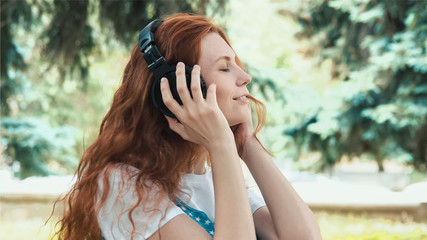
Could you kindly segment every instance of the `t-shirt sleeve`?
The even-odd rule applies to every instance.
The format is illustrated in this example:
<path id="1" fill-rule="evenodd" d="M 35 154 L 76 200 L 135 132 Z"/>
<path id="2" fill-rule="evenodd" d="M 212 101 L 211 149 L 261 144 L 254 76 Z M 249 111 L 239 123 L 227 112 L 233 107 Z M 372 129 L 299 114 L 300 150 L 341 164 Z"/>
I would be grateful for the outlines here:
<path id="1" fill-rule="evenodd" d="M 266 206 L 266 204 L 264 200 L 261 195 L 256 192 L 257 188 L 255 187 L 248 187 L 247 191 L 248 193 L 248 198 L 249 200 L 252 213 L 252 214 L 261 207 Z"/>
<path id="2" fill-rule="evenodd" d="M 129 218 L 129 214 L 133 206 L 137 203 L 138 199 L 135 187 L 135 181 L 126 177 L 121 176 L 127 172 L 116 168 L 111 174 L 109 178 L 110 190 L 105 203 L 101 208 L 97 217 L 101 232 L 105 240 L 122 239 L 131 239 L 131 235 L 133 228 L 131 221 Z M 133 210 L 132 214 L 132 218 L 135 228 L 133 239 L 141 240 L 148 238 L 169 221 L 180 214 L 185 214 L 181 209 L 171 202 L 167 196 L 163 198 L 158 206 L 154 204 L 156 199 L 161 193 L 158 187 L 152 185 L 151 189 L 146 192 L 150 197 L 146 199 Z M 99 187 L 98 198 L 98 202 L 102 195 L 103 191 L 103 177 L 101 176 L 98 181 Z M 149 211 L 154 208 L 159 210 Z"/>

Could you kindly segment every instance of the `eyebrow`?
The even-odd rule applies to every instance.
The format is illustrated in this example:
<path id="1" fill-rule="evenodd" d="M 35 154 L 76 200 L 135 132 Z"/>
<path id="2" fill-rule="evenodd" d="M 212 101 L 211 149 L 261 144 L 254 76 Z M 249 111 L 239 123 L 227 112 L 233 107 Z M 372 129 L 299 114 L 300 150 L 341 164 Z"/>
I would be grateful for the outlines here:
<path id="1" fill-rule="evenodd" d="M 224 55 L 225 56 L 221 56 L 214 61 L 214 63 L 216 63 L 221 60 L 224 59 L 227 61 L 231 61 L 232 58 L 230 56 Z"/>

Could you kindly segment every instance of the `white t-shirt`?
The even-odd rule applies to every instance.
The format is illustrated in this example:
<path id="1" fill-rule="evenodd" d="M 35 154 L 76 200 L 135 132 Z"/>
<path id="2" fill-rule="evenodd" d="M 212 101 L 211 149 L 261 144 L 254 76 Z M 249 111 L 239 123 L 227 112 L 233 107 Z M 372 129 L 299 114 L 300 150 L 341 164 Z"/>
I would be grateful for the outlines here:
<path id="1" fill-rule="evenodd" d="M 103 236 L 106 240 L 121 239 L 130 239 L 132 229 L 132 225 L 129 219 L 129 211 L 136 202 L 137 198 L 134 181 L 128 179 L 125 168 L 121 167 L 114 170 L 109 178 L 110 184 L 110 191 L 106 201 L 98 215 L 98 222 Z M 214 192 L 212 174 L 211 170 L 206 170 L 205 174 L 201 175 L 191 174 L 184 175 L 181 181 L 182 190 L 186 193 L 178 197 L 189 206 L 197 210 L 205 212 L 211 221 L 215 222 L 215 214 Z M 153 203 L 149 199 L 143 202 L 144 207 L 138 207 L 133 211 L 132 215 L 135 226 L 135 230 L 134 239 L 140 240 L 148 238 L 171 219 L 180 214 L 185 214 L 184 211 L 173 203 L 165 196 L 157 208 L 161 211 L 149 212 L 143 211 L 154 207 Z M 253 214 L 259 208 L 266 205 L 264 200 L 255 193 L 252 188 L 248 188 L 248 195 L 251 209 Z M 151 184 L 150 195 L 152 200 L 155 198 L 159 188 Z M 102 176 L 100 176 L 98 182 L 100 189 L 98 193 L 98 200 L 102 197 L 103 187 Z M 132 171 L 130 167 L 126 171 Z M 164 214 L 166 216 L 161 220 Z"/>

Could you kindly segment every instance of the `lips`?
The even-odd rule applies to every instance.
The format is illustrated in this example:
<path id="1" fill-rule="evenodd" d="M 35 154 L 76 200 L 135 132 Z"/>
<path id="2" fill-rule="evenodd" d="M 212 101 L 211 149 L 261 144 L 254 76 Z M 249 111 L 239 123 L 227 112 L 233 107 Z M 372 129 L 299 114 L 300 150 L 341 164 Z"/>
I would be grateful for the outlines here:
<path id="1" fill-rule="evenodd" d="M 244 95 L 245 96 L 236 97 L 238 98 L 233 98 L 233 100 L 243 100 L 248 98 Z"/>
<path id="2" fill-rule="evenodd" d="M 247 92 L 242 92 L 242 93 L 238 95 L 235 97 L 233 97 L 233 100 L 236 100 L 241 99 L 239 100 L 243 99 L 247 99 L 247 96 L 249 96 L 249 93 Z"/>
<path id="3" fill-rule="evenodd" d="M 249 103 L 249 98 L 248 100 L 247 95 L 244 95 L 240 96 L 232 99 L 239 102 L 240 103 Z"/>

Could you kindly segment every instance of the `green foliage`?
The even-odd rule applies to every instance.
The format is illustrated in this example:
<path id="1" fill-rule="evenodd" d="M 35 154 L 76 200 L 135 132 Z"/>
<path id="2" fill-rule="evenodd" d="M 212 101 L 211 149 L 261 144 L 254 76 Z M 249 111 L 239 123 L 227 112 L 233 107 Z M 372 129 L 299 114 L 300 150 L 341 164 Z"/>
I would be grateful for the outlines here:
<path id="1" fill-rule="evenodd" d="M 12 32 L 14 29 L 16 24 L 21 24 L 28 30 L 31 23 L 32 16 L 30 7 L 28 5 L 25 0 L 15 1 L 16 2 L 6 1 L 1 1 L 1 67 L 0 65 L 1 73 L 1 107 L 1 114 L 9 114 L 9 107 L 6 101 L 7 101 L 8 96 L 15 94 L 19 88 L 10 77 L 9 71 L 13 69 L 22 70 L 26 67 L 22 54 L 18 50 L 16 44 L 12 36 Z M 4 24 L 9 23 L 11 24 Z"/>
<path id="2" fill-rule="evenodd" d="M 14 173 L 18 177 L 23 178 L 35 175 L 45 176 L 51 174 L 49 164 L 55 163 L 67 169 L 75 167 L 76 160 L 75 151 L 75 134 L 76 130 L 70 127 L 61 127 L 53 128 L 43 121 L 37 119 L 29 118 L 20 119 L 16 118 L 3 118 L 1 122 L 1 142 L 5 149 L 6 156 L 1 156 L 6 159 L 10 157 L 10 164 Z M 56 169 L 56 173 L 60 172 Z"/>
<path id="3" fill-rule="evenodd" d="M 34 25 L 44 28 L 40 35 L 35 37 L 40 38 L 43 49 L 42 54 L 51 65 L 57 67 L 63 80 L 67 76 L 84 81 L 83 88 L 87 85 L 87 79 L 93 51 L 97 45 L 106 45 L 110 43 L 109 39 L 114 38 L 128 47 L 133 44 L 140 29 L 153 19 L 177 12 L 184 12 L 204 14 L 208 8 L 214 9 L 213 14 L 224 11 L 225 0 L 218 1 L 204 0 L 172 1 L 109 1 L 105 0 L 75 1 L 23 0 L 14 1 L 10 0 L 1 1 L 2 21 L 1 29 L 2 33 L 1 39 L 2 45 L 2 77 L 9 81 L 8 74 L 12 66 L 22 70 L 25 65 L 22 54 L 16 46 L 14 32 L 20 27 L 24 27 L 28 32 Z M 99 26 L 107 36 L 107 41 L 96 39 L 97 35 L 93 30 Z M 73 73 L 80 73 L 76 78 Z"/>
<path id="4" fill-rule="evenodd" d="M 128 1 L 124 3 L 119 1 L 99 0 L 99 17 L 102 28 L 106 30 L 111 27 L 116 38 L 125 43 L 129 46 L 135 42 L 134 40 L 136 35 L 141 28 L 143 26 L 149 23 L 152 19 L 160 17 L 164 15 L 176 12 L 197 12 L 199 8 L 201 12 L 205 10 L 200 9 L 201 2 L 194 8 L 192 6 L 190 1 L 168 1 L 167 5 L 164 1 Z M 202 1 L 205 4 L 210 1 Z"/>
<path id="5" fill-rule="evenodd" d="M 120 77 L 110 75 L 112 70 L 122 72 L 124 57 L 116 53 L 124 47 L 128 48 L 135 43 L 137 35 L 142 27 L 154 18 L 158 18 L 177 12 L 207 13 L 208 9 L 211 15 L 224 12 L 226 0 L 217 1 L 205 0 L 165 1 L 125 1 L 87 0 L 69 1 L 35 0 L 3 0 L 1 4 L 1 98 L 2 136 L 1 147 L 6 150 L 2 153 L 7 160 L 1 163 L 12 167 L 18 177 L 56 173 L 63 173 L 75 167 L 79 156 L 83 151 L 84 139 L 92 143 L 102 117 L 106 110 L 111 99 L 105 100 L 106 95 L 111 95 L 111 90 L 107 85 L 117 81 Z M 99 71 L 99 62 L 105 63 L 105 56 L 118 58 L 108 63 L 108 69 L 104 66 Z"/>
<path id="6" fill-rule="evenodd" d="M 46 42 L 43 51 L 43 56 L 45 56 L 47 61 L 59 67 L 62 79 L 67 75 L 73 76 L 72 73 L 77 71 L 81 75 L 76 78 L 84 81 L 83 89 L 86 89 L 86 82 L 88 74 L 90 61 L 88 57 L 94 47 L 93 30 L 92 26 L 88 22 L 89 8 L 89 1 L 54 1 L 48 12 L 53 15 L 50 23 L 44 30 L 41 36 Z"/>
<path id="7" fill-rule="evenodd" d="M 300 143 L 322 153 L 322 158 L 316 168 L 323 169 L 336 163 L 344 155 L 352 157 L 364 154 L 378 162 L 379 170 L 383 171 L 382 160 L 387 159 L 394 159 L 403 163 L 412 164 L 423 172 L 427 166 L 427 42 L 427 1 L 377 1 L 363 0 L 353 1 L 338 0 L 332 1 L 317 2 L 305 8 L 305 12 L 294 14 L 304 29 L 296 35 L 299 39 L 311 42 L 311 46 L 305 52 L 320 63 L 332 60 L 331 79 L 337 82 L 336 87 L 322 94 L 328 94 L 324 97 L 336 102 L 331 105 L 319 105 L 317 112 L 307 118 L 310 122 L 303 122 L 298 126 L 285 131 Z"/>

